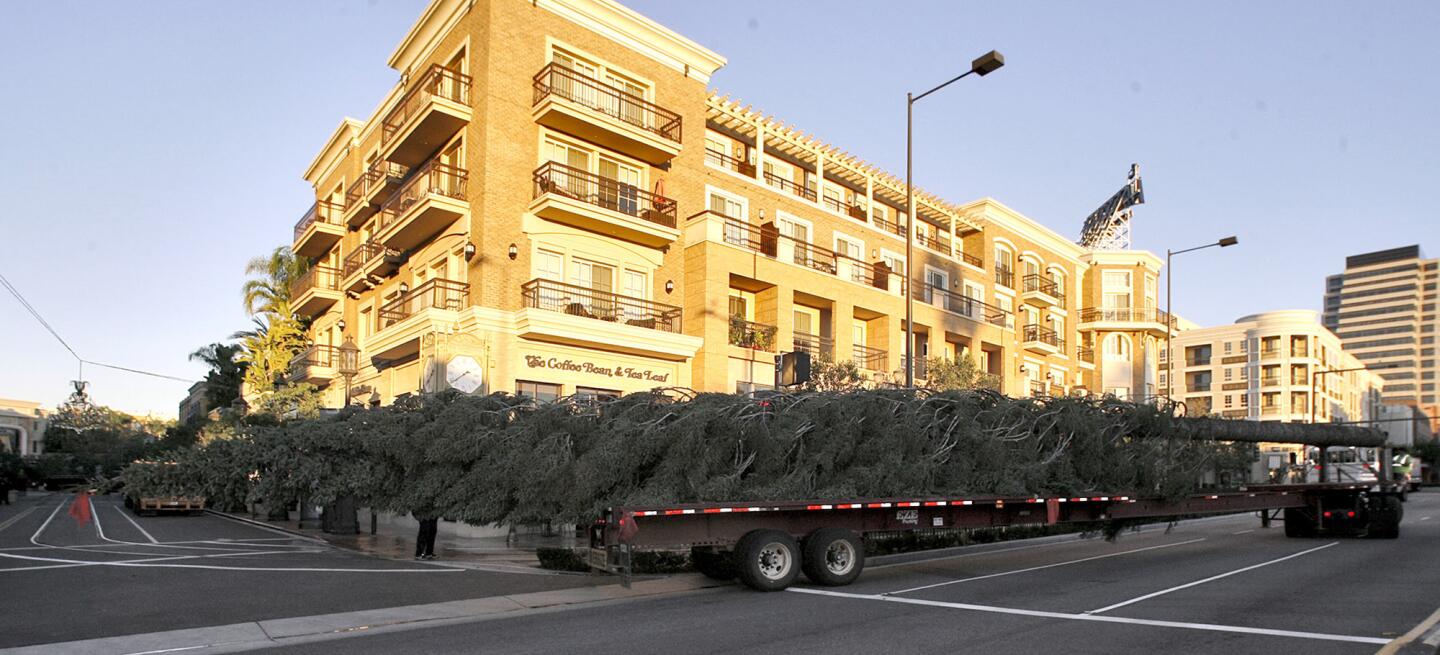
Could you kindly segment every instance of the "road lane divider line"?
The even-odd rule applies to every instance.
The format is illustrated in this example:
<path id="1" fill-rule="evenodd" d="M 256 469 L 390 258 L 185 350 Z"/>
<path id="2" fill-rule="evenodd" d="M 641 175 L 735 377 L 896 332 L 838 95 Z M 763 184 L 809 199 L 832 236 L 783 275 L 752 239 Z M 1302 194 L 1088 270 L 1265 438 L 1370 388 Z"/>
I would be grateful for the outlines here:
<path id="1" fill-rule="evenodd" d="M 63 501 L 55 506 L 55 508 L 47 518 L 30 538 L 31 543 L 37 546 L 49 546 L 49 544 L 43 544 L 38 542 L 38 538 L 58 513 L 60 509 L 65 505 Z"/>
<path id="2" fill-rule="evenodd" d="M 1292 559 L 1329 548 L 1339 544 L 1339 542 L 1332 542 L 1327 544 L 1257 564 L 1252 565 L 1192 582 L 1147 594 L 1111 605 L 1086 612 L 1086 614 L 1099 614 L 1164 595 L 1267 566 Z"/>
<path id="3" fill-rule="evenodd" d="M 1425 521 L 1430 519 L 1432 517 L 1428 516 L 1424 516 L 1419 519 L 1421 521 Z"/>
<path id="4" fill-rule="evenodd" d="M 68 568 L 92 566 L 122 566 L 135 567 L 154 562 L 168 562 L 177 560 L 218 558 L 242 556 L 256 554 L 262 555 L 282 553 L 232 553 L 208 555 L 187 555 L 156 557 L 128 560 L 104 561 L 81 560 L 28 556 L 0 553 L 0 557 L 24 560 L 48 562 L 55 562 L 55 564 L 26 567 L 0 568 L 0 573 L 59 568 Z M 244 567 L 235 567 L 235 570 L 249 570 Z M 308 552 L 316 553 L 325 551 L 316 550 Z"/>
<path id="5" fill-rule="evenodd" d="M 1440 609 L 1438 609 L 1428 617 L 1405 634 L 1389 642 L 1375 654 L 1378 655 L 1392 655 L 1399 652 L 1401 648 L 1413 642 L 1422 636 L 1430 629 L 1440 623 Z"/>
<path id="6" fill-rule="evenodd" d="M 1233 535 L 1241 535 L 1255 532 L 1255 529 L 1249 529 L 1247 530 L 1238 531 L 1231 534 Z"/>
<path id="7" fill-rule="evenodd" d="M 115 510 L 133 526 L 152 544 L 159 544 L 158 540 L 156 539 L 142 527 L 132 518 L 130 517 L 120 505 L 111 505 Z"/>
<path id="8" fill-rule="evenodd" d="M 23 511 L 0 524 L 0 531 L 1 531 L 17 523 L 21 519 L 38 509 L 38 506 L 31 506 Z"/>
<path id="9" fill-rule="evenodd" d="M 882 595 L 849 593 L 803 587 L 791 587 L 786 591 L 806 594 L 887 602 L 1052 619 L 1160 627 L 1269 636 L 1368 644 L 1387 644 L 1390 640 L 1382 638 L 1226 625 L 1143 619 L 1089 614 L 1077 614 L 939 601 Z"/>
<path id="10" fill-rule="evenodd" d="M 1190 540 L 1135 549 L 1049 564 L 1002 572 L 947 581 L 933 584 L 915 587 L 884 593 L 883 595 L 896 595 L 956 584 L 1042 570 L 1136 553 L 1190 544 L 1205 541 L 1205 537 Z"/>

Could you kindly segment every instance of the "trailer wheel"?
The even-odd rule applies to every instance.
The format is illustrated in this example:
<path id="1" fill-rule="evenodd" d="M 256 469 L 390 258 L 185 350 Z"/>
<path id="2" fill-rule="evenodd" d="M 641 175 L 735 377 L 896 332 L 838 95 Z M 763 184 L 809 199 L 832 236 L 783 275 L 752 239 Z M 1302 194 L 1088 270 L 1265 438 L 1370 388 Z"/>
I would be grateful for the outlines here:
<path id="1" fill-rule="evenodd" d="M 800 573 L 800 555 L 798 545 L 793 537 L 782 531 L 770 529 L 758 529 L 745 534 L 736 545 L 735 556 L 737 572 L 741 581 L 751 588 L 761 591 L 779 591 L 791 585 Z"/>
<path id="2" fill-rule="evenodd" d="M 722 581 L 732 580 L 737 576 L 736 567 L 733 560 L 733 556 L 730 552 L 699 548 L 691 548 L 691 559 L 696 570 L 709 578 Z"/>
<path id="3" fill-rule="evenodd" d="M 1286 508 L 1283 515 L 1284 529 L 1287 538 L 1308 538 L 1316 535 L 1316 526 L 1314 520 L 1304 511 L 1298 508 Z"/>
<path id="4" fill-rule="evenodd" d="M 864 566 L 864 547 L 860 538 L 854 531 L 841 528 L 822 528 L 814 532 L 804 540 L 803 549 L 802 570 L 811 582 L 826 586 L 841 586 L 850 584 L 860 575 Z"/>
<path id="5" fill-rule="evenodd" d="M 1394 496 L 1379 496 L 1370 498 L 1368 502 L 1369 519 L 1366 530 L 1366 536 L 1370 538 L 1389 539 L 1398 538 L 1403 511 L 1399 499 Z"/>

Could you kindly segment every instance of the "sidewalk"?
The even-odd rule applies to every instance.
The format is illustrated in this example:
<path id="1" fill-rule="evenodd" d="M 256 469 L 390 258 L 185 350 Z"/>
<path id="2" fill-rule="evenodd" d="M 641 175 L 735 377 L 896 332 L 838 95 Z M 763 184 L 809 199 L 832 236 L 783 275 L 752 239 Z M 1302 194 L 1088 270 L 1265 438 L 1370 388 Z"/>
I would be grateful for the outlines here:
<path id="1" fill-rule="evenodd" d="M 508 537 L 468 537 L 440 534 L 436 541 L 437 561 L 450 565 L 520 572 L 555 574 L 561 573 L 540 569 L 535 550 L 542 547 L 576 547 L 585 545 L 581 540 L 568 535 L 549 535 L 519 534 Z M 396 560 L 411 560 L 414 555 L 416 533 L 381 524 L 374 535 L 369 533 L 370 524 L 368 512 L 360 512 L 361 534 L 329 534 L 320 530 L 320 519 L 306 518 L 303 523 L 293 518 L 286 521 L 272 521 L 245 513 L 222 512 L 212 509 L 208 512 L 254 525 L 278 530 L 298 536 L 326 542 L 336 547 L 378 557 Z"/>

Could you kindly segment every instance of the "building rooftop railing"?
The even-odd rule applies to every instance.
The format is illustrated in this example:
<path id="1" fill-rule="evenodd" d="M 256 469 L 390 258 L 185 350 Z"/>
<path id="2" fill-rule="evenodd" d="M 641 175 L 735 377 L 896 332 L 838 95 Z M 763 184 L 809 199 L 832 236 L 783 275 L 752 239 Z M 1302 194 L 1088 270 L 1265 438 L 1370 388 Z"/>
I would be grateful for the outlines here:
<path id="1" fill-rule="evenodd" d="M 547 194 L 554 194 L 574 199 L 584 203 L 629 215 L 659 225 L 674 229 L 677 225 L 677 205 L 674 200 L 629 184 L 557 162 L 546 163 L 535 170 L 533 176 L 535 198 Z"/>
<path id="2" fill-rule="evenodd" d="M 1089 307 L 1081 309 L 1080 318 L 1081 323 L 1096 322 L 1140 322 L 1168 324 L 1173 327 L 1175 322 L 1165 311 L 1153 308 L 1105 308 Z"/>
<path id="3" fill-rule="evenodd" d="M 533 105 L 552 95 L 583 106 L 669 140 L 679 142 L 682 136 L 682 118 L 679 114 L 626 91 L 557 63 L 552 62 L 540 70 L 533 78 Z"/>
<path id="4" fill-rule="evenodd" d="M 469 305 L 469 287 L 467 283 L 440 278 L 433 278 L 421 284 L 382 306 L 378 312 L 379 326 L 383 329 L 427 309 L 460 310 Z"/>
<path id="5" fill-rule="evenodd" d="M 387 114 L 382 123 L 382 147 L 388 144 L 398 136 L 400 128 L 416 115 L 433 99 L 444 99 L 468 106 L 470 102 L 471 77 L 457 71 L 435 64 L 420 76 L 398 104 Z"/>
<path id="6" fill-rule="evenodd" d="M 325 200 L 317 200 L 295 225 L 294 230 L 294 240 L 298 240 L 305 231 L 313 224 L 319 222 L 339 226 L 344 224 L 343 220 L 344 206 Z"/>
<path id="7" fill-rule="evenodd" d="M 681 332 L 681 308 L 666 304 L 541 278 L 537 278 L 522 284 L 521 291 L 524 306 L 554 312 L 674 333 Z"/>
<path id="8" fill-rule="evenodd" d="M 750 178 L 755 177 L 756 168 L 753 164 L 713 149 L 707 148 L 705 152 L 706 164 L 730 170 Z"/>

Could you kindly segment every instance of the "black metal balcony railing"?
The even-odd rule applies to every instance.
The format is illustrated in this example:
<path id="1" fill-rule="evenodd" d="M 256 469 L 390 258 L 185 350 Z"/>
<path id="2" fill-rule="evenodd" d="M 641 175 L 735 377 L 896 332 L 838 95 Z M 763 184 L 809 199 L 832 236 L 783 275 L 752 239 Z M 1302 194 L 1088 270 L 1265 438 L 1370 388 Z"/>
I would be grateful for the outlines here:
<path id="1" fill-rule="evenodd" d="M 832 362 L 834 349 L 833 339 L 800 331 L 795 331 L 793 335 L 793 350 L 809 353 L 814 360 Z"/>
<path id="2" fill-rule="evenodd" d="M 365 268 L 374 261 L 382 257 L 398 257 L 400 253 L 394 249 L 388 248 L 374 241 L 370 241 L 361 245 L 345 257 L 343 264 L 343 277 L 348 278 Z"/>
<path id="3" fill-rule="evenodd" d="M 384 119 L 382 125 L 382 146 L 386 146 L 399 135 L 400 128 L 421 111 L 433 99 L 444 99 L 468 106 L 471 83 L 470 76 L 437 64 L 431 66 L 414 84 L 398 104 Z"/>
<path id="4" fill-rule="evenodd" d="M 462 200 L 467 199 L 468 172 L 464 169 L 444 164 L 433 159 L 414 170 L 410 176 L 381 209 L 376 228 L 378 234 L 399 221 L 415 205 L 424 200 L 427 196 L 436 195 Z"/>
<path id="5" fill-rule="evenodd" d="M 1173 321 L 1165 311 L 1152 308 L 1101 308 L 1091 307 L 1082 309 L 1080 319 L 1082 323 L 1095 322 L 1140 322 L 1170 324 L 1173 328 Z"/>
<path id="6" fill-rule="evenodd" d="M 1056 331 L 1038 324 L 1028 324 L 1023 327 L 1023 342 L 1035 342 L 1047 344 L 1055 347 L 1063 352 L 1065 345 L 1065 340 L 1058 335 Z"/>
<path id="7" fill-rule="evenodd" d="M 1046 294 L 1058 300 L 1059 307 L 1064 308 L 1064 295 L 1063 290 L 1060 284 L 1046 276 L 1032 273 L 1026 275 L 1022 278 L 1023 292 L 1036 292 Z"/>
<path id="8" fill-rule="evenodd" d="M 897 276 L 884 261 L 868 263 L 846 257 L 842 258 L 853 263 L 851 267 L 851 277 L 852 281 L 881 290 L 889 291 L 892 284 L 898 285 L 897 290 L 903 287 L 904 281 Z"/>
<path id="9" fill-rule="evenodd" d="M 885 350 L 858 344 L 852 344 L 852 359 L 859 366 L 864 369 L 875 371 L 876 370 L 884 370 L 887 364 L 888 354 Z"/>
<path id="10" fill-rule="evenodd" d="M 317 344 L 312 344 L 292 358 L 288 365 L 293 375 L 302 367 L 316 367 L 333 368 L 339 362 L 339 348 L 331 345 Z"/>
<path id="11" fill-rule="evenodd" d="M 916 243 L 931 250 L 945 254 L 949 254 L 952 252 L 950 247 L 951 241 L 948 237 L 937 234 L 928 234 L 921 232 L 917 232 L 915 239 Z"/>
<path id="12" fill-rule="evenodd" d="M 540 70 L 533 78 L 533 104 L 538 104 L 547 97 L 553 95 L 601 113 L 643 130 L 675 142 L 681 141 L 682 118 L 679 114 L 659 106 L 638 96 L 557 63 L 551 63 Z"/>
<path id="13" fill-rule="evenodd" d="M 319 222 L 338 226 L 343 225 L 343 207 L 336 203 L 324 200 L 317 200 L 315 204 L 308 210 L 296 224 L 294 230 L 294 239 L 298 240 L 305 231 L 313 224 Z"/>
<path id="14" fill-rule="evenodd" d="M 557 312 L 673 333 L 680 333 L 682 308 L 657 302 L 545 279 L 532 279 L 521 286 L 524 307 Z"/>
<path id="15" fill-rule="evenodd" d="M 340 268 L 318 265 L 312 267 L 292 282 L 290 289 L 291 300 L 297 298 L 305 292 L 311 289 L 339 290 L 342 271 Z"/>
<path id="16" fill-rule="evenodd" d="M 1030 380 L 1028 384 L 1029 392 L 1031 397 L 1042 398 L 1048 395 L 1047 392 L 1047 386 L 1045 382 L 1040 380 Z"/>
<path id="17" fill-rule="evenodd" d="M 797 264 L 832 275 L 837 272 L 836 256 L 833 251 L 804 241 L 800 241 L 787 236 L 786 239 L 790 241 L 793 247 L 793 261 Z"/>
<path id="18" fill-rule="evenodd" d="M 905 225 L 901 224 L 897 221 L 891 221 L 878 216 L 872 218 L 873 223 L 883 231 L 902 237 L 906 235 L 907 229 Z"/>
<path id="19" fill-rule="evenodd" d="M 867 221 L 867 213 L 862 205 L 846 202 L 832 196 L 826 196 L 822 198 L 822 204 L 827 208 L 831 210 L 863 222 Z"/>
<path id="20" fill-rule="evenodd" d="M 381 330 L 427 309 L 458 310 L 462 309 L 469 303 L 469 284 L 440 278 L 432 278 L 382 306 L 378 312 L 379 325 Z"/>
<path id="21" fill-rule="evenodd" d="M 557 162 L 551 161 L 535 170 L 533 177 L 536 199 L 545 194 L 555 194 L 628 215 L 669 228 L 675 228 L 677 224 L 677 205 L 674 200 L 642 189 L 638 187 Z"/>
<path id="22" fill-rule="evenodd" d="M 994 274 L 996 283 L 1005 287 L 1014 288 L 1014 275 L 1013 270 L 1001 266 L 997 263 Z"/>
<path id="23" fill-rule="evenodd" d="M 959 255 L 962 261 L 978 268 L 983 268 L 983 260 L 979 257 L 963 252 L 956 253 Z"/>
<path id="24" fill-rule="evenodd" d="M 1082 347 L 1077 349 L 1077 358 L 1081 361 L 1089 363 L 1095 363 L 1095 350 L 1091 347 Z"/>
<path id="25" fill-rule="evenodd" d="M 928 372 L 927 359 L 923 357 L 916 357 L 915 364 L 913 370 L 914 377 L 918 379 L 928 379 Z M 899 372 L 903 374 L 907 366 L 908 358 L 902 355 L 900 358 L 900 367 Z"/>
<path id="26" fill-rule="evenodd" d="M 754 164 L 748 162 L 709 148 L 706 148 L 705 155 L 707 164 L 736 172 L 744 176 L 754 178 L 756 169 Z"/>
<path id="27" fill-rule="evenodd" d="M 806 199 L 813 202 L 817 199 L 815 190 L 774 174 L 767 171 L 764 175 L 765 180 L 768 185 L 782 190 L 786 192 Z"/>
<path id="28" fill-rule="evenodd" d="M 364 174 L 346 191 L 346 211 L 352 210 L 358 205 L 369 201 L 371 196 L 376 190 L 389 184 L 397 184 L 404 180 L 408 172 L 408 168 L 402 165 L 387 161 L 378 161 L 371 164 Z"/>
<path id="29" fill-rule="evenodd" d="M 730 316 L 729 321 L 729 344 L 744 348 L 765 351 L 775 351 L 775 344 L 776 326 L 769 325 L 748 321 L 739 316 Z"/>

